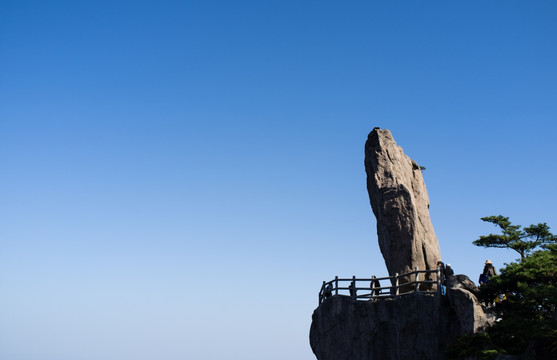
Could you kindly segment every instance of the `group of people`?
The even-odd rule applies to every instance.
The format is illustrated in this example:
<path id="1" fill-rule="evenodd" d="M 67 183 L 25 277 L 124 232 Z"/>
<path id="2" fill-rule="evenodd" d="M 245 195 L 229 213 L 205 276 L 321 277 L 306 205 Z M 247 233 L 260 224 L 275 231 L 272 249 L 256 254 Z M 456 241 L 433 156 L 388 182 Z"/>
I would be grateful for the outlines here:
<path id="1" fill-rule="evenodd" d="M 484 266 L 483 272 L 481 273 L 478 281 L 480 285 L 487 284 L 488 280 L 497 274 L 495 267 L 493 265 L 492 261 L 488 259 L 485 263 Z M 454 272 L 450 264 L 444 264 L 441 260 L 436 264 L 440 271 L 441 283 L 445 285 L 450 276 L 454 275 Z"/>
<path id="2" fill-rule="evenodd" d="M 380 281 L 373 275 L 371 279 L 370 285 L 369 287 L 371 291 L 370 301 L 371 300 L 373 300 L 376 296 L 380 294 L 381 290 L 380 287 L 381 289 Z M 349 292 L 351 297 L 356 298 L 357 296 L 357 289 L 355 283 L 355 281 L 352 281 L 349 286 Z"/>
<path id="3" fill-rule="evenodd" d="M 447 281 L 450 277 L 454 275 L 454 271 L 449 263 L 445 265 L 442 261 L 438 261 L 437 265 L 439 277 L 441 295 L 446 295 L 446 289 Z"/>
<path id="4" fill-rule="evenodd" d="M 440 271 L 440 281 L 442 285 L 443 289 L 445 288 L 446 283 L 450 276 L 454 275 L 454 272 L 450 264 L 445 264 L 441 261 L 437 262 L 437 266 Z M 377 296 L 381 294 L 381 286 L 380 281 L 375 277 L 377 276 L 372 276 L 369 288 L 370 288 L 371 292 L 370 300 L 374 300 Z M 350 282 L 348 287 L 349 293 L 352 298 L 357 298 L 357 288 L 354 280 Z M 326 299 L 332 296 L 333 287 L 331 283 L 328 283 L 323 290 L 323 295 L 325 299 Z M 445 294 L 444 290 L 441 293 Z"/>
<path id="5" fill-rule="evenodd" d="M 369 288 L 371 289 L 371 295 L 370 299 L 374 299 L 380 292 L 381 291 L 380 286 L 381 288 L 380 281 L 375 277 L 377 276 L 372 276 Z M 349 286 L 349 292 L 351 297 L 356 298 L 357 296 L 357 290 L 356 286 L 355 281 L 352 281 Z"/>
<path id="6" fill-rule="evenodd" d="M 439 272 L 442 296 L 446 294 L 446 289 L 447 281 L 454 275 L 454 271 L 449 263 L 445 265 L 442 261 L 438 261 L 437 266 Z M 495 269 L 491 260 L 486 260 L 483 271 L 480 275 L 478 283 L 479 282 L 480 286 L 487 283 L 493 276 L 497 275 L 496 269 Z M 381 286 L 379 280 L 374 276 L 372 276 L 370 284 L 371 294 L 370 299 L 373 300 L 381 293 Z M 323 294 L 324 298 L 328 298 L 332 296 L 333 287 L 331 283 L 328 283 L 323 290 Z M 357 296 L 357 289 L 354 279 L 350 284 L 348 288 L 351 297 L 356 298 Z M 504 294 L 498 297 L 495 301 L 495 305 L 499 304 L 506 299 Z"/>
<path id="7" fill-rule="evenodd" d="M 440 281 L 442 285 L 446 285 L 446 283 L 449 278 L 449 277 L 454 275 L 454 271 L 449 263 L 445 265 L 442 261 L 438 261 L 437 266 L 439 270 Z"/>
<path id="8" fill-rule="evenodd" d="M 380 281 L 375 277 L 377 276 L 372 276 L 370 284 L 371 294 L 371 300 L 381 293 L 381 289 Z M 332 296 L 333 288 L 331 282 L 325 286 L 323 293 L 324 298 L 328 298 Z M 356 298 L 357 296 L 357 289 L 355 281 L 351 281 L 351 282 L 348 288 L 351 297 Z"/>
<path id="9" fill-rule="evenodd" d="M 481 273 L 478 281 L 480 285 L 487 284 L 488 280 L 497 274 L 495 267 L 493 265 L 492 261 L 488 259 L 485 263 L 484 266 L 483 272 Z M 440 271 L 441 283 L 445 285 L 450 276 L 454 275 L 454 272 L 450 264 L 444 264 L 441 260 L 436 264 Z"/>
<path id="10" fill-rule="evenodd" d="M 373 300 L 380 293 L 381 289 L 380 281 L 373 275 L 370 283 L 371 295 L 370 300 Z M 351 297 L 356 298 L 357 296 L 357 289 L 355 283 L 355 281 L 352 281 L 349 286 L 349 292 Z"/>

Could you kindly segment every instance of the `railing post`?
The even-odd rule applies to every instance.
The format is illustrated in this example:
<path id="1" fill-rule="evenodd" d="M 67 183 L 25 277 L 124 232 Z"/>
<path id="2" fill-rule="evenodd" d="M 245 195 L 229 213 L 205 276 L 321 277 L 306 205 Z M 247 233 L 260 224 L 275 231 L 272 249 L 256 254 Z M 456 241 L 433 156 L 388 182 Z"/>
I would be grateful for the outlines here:
<path id="1" fill-rule="evenodd" d="M 414 267 L 414 293 L 416 294 L 421 291 L 425 293 L 443 295 L 442 273 L 439 267 L 434 270 L 423 270 L 424 276 L 424 280 L 420 280 L 420 271 L 418 267 Z M 318 295 L 319 306 L 326 299 L 325 290 L 327 286 L 331 291 L 330 296 L 332 296 L 332 287 L 334 281 L 334 295 L 339 295 L 339 281 L 353 281 L 348 288 L 352 299 L 358 300 L 358 298 L 368 298 L 368 294 L 364 292 L 362 295 L 358 296 L 357 289 L 367 291 L 367 287 L 358 288 L 355 281 L 365 281 L 364 278 L 358 280 L 354 274 L 351 279 L 344 279 L 340 280 L 338 276 L 335 276 L 334 280 L 328 282 L 323 281 L 321 288 Z M 411 277 L 412 271 L 404 274 L 395 273 L 395 275 L 387 277 L 391 281 L 390 296 L 397 300 L 401 296 L 400 289 L 400 278 L 404 276 L 404 281 Z M 375 276 L 372 275 L 371 278 L 369 299 L 375 301 L 382 298 L 381 293 L 385 296 L 387 296 L 383 291 L 377 289 L 382 289 L 378 279 L 376 282 Z M 410 287 L 411 282 L 404 282 L 404 287 Z M 434 283 L 438 289 L 433 290 Z M 432 277 L 434 273 L 436 277 L 435 281 Z M 410 291 L 401 294 L 404 295 L 409 294 Z M 425 284 L 421 288 L 421 283 Z"/>
<path id="2" fill-rule="evenodd" d="M 440 269 L 438 266 L 436 270 L 436 275 L 437 291 L 438 295 L 441 295 L 441 290 L 440 273 Z"/>
<path id="3" fill-rule="evenodd" d="M 398 275 L 399 277 L 398 273 L 395 273 L 395 298 L 398 298 L 399 294 L 399 280 Z"/>

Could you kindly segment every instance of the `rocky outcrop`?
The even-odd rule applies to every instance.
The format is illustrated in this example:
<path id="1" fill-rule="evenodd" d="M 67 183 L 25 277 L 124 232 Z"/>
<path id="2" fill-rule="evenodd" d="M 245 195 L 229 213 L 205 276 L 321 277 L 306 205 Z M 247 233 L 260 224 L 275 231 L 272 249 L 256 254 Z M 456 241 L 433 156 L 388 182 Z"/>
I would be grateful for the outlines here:
<path id="1" fill-rule="evenodd" d="M 487 316 L 476 298 L 479 289 L 464 275 L 453 275 L 446 279 L 446 293 L 436 286 L 423 289 L 429 292 L 408 293 L 401 289 L 401 296 L 363 301 L 349 296 L 337 295 L 326 298 L 313 313 L 310 335 L 310 344 L 318 360 L 442 360 L 447 346 L 458 336 L 480 331 L 494 321 L 494 317 Z M 367 176 L 367 185 L 371 206 L 376 217 L 379 245 L 390 275 L 410 273 L 416 268 L 423 270 L 434 270 L 441 257 L 439 246 L 429 215 L 429 201 L 420 166 L 404 154 L 403 150 L 396 144 L 389 131 L 376 128 L 369 134 L 365 149 L 365 164 Z M 399 280 L 403 283 L 415 280 L 411 278 Z M 415 290 L 414 284 L 406 290 Z"/>
<path id="2" fill-rule="evenodd" d="M 412 272 L 417 267 L 421 270 L 428 270 L 436 268 L 437 261 L 441 260 L 439 245 L 429 215 L 429 201 L 420 166 L 403 153 L 402 148 L 396 144 L 389 130 L 376 128 L 369 134 L 365 147 L 365 167 L 367 175 L 367 185 L 371 206 L 377 219 L 377 230 L 379 244 L 390 276 Z"/>
<path id="3" fill-rule="evenodd" d="M 447 279 L 447 287 L 452 289 L 461 288 L 466 290 L 470 292 L 477 297 L 479 293 L 479 289 L 474 282 L 469 279 L 466 275 L 459 274 L 457 275 L 449 276 Z"/>
<path id="4" fill-rule="evenodd" d="M 313 351 L 319 360 L 436 360 L 444 359 L 444 352 L 449 343 L 457 336 L 478 331 L 487 325 L 488 321 L 473 294 L 465 288 L 467 277 L 461 275 L 452 282 L 454 287 L 449 288 L 445 296 L 419 293 L 402 296 L 396 300 L 390 299 L 376 302 L 370 301 L 358 301 L 346 296 L 334 296 L 326 300 L 314 311 L 310 334 L 310 343 Z"/>

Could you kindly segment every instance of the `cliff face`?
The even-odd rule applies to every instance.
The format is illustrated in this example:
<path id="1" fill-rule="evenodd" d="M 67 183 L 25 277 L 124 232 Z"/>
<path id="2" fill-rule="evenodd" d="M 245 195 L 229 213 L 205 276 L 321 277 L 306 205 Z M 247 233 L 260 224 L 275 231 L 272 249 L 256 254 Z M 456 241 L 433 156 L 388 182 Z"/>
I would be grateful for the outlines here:
<path id="1" fill-rule="evenodd" d="M 436 296 L 419 293 L 402 296 L 396 300 L 368 301 L 358 301 L 346 296 L 334 296 L 324 301 L 313 313 L 310 334 L 310 344 L 318 360 L 439 360 L 444 358 L 443 354 L 447 346 L 456 336 L 477 331 L 486 326 L 488 321 L 472 292 L 464 288 L 471 282 L 462 274 L 452 280 L 453 287 L 449 289 L 446 296 Z"/>
<path id="2" fill-rule="evenodd" d="M 456 275 L 449 278 L 446 283 L 448 289 L 445 296 L 441 292 L 417 293 L 404 292 L 414 289 L 416 285 L 401 287 L 402 296 L 374 301 L 361 301 L 348 296 L 336 295 L 325 299 L 313 313 L 310 335 L 310 343 L 313 351 L 319 360 L 438 360 L 443 359 L 446 346 L 457 336 L 477 332 L 488 324 L 488 320 L 476 298 L 477 288 L 465 275 Z M 389 131 L 376 128 L 369 135 L 365 147 L 365 165 L 367 176 L 367 185 L 371 206 L 376 217 L 379 245 L 390 275 L 410 273 L 417 267 L 421 270 L 434 270 L 441 257 L 439 246 L 429 215 L 429 200 L 420 167 L 406 155 L 395 142 Z M 413 279 L 402 279 L 402 284 Z M 421 290 L 435 290 L 435 287 Z"/>
<path id="3" fill-rule="evenodd" d="M 429 199 L 420 167 L 404 153 L 401 147 L 397 145 L 389 131 L 376 128 L 369 134 L 365 147 L 365 167 L 367 175 L 367 185 L 371 206 L 377 219 L 377 227 L 378 241 L 390 276 L 412 272 L 416 266 L 421 270 L 430 270 L 436 268 L 437 261 L 442 260 L 438 242 L 429 215 Z"/>

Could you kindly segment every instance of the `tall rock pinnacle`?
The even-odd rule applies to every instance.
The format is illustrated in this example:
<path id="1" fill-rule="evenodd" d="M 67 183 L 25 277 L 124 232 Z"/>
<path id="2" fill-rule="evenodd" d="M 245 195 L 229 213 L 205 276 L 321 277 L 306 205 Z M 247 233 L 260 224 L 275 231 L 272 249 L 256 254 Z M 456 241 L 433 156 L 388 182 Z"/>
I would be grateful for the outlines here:
<path id="1" fill-rule="evenodd" d="M 364 298 L 335 293 L 324 297 L 313 314 L 309 337 L 311 347 L 318 360 L 397 360 L 418 359 L 441 360 L 446 358 L 446 348 L 459 336 L 482 331 L 496 319 L 487 317 L 475 295 L 479 289 L 464 275 L 456 275 L 446 278 L 444 294 L 440 291 L 414 292 L 416 285 L 404 283 L 416 281 L 416 274 L 400 279 L 398 296 L 378 298 L 373 301 Z M 376 128 L 369 134 L 365 147 L 365 165 L 367 176 L 367 186 L 372 208 L 376 217 L 379 245 L 390 275 L 410 273 L 417 267 L 421 270 L 434 270 L 441 257 L 439 246 L 429 215 L 429 201 L 421 170 L 417 163 L 410 159 L 396 143 L 389 131 Z M 434 285 L 422 284 L 422 290 L 440 290 Z M 430 280 L 437 280 L 436 276 L 431 276 Z"/>
<path id="2" fill-rule="evenodd" d="M 390 275 L 407 273 L 413 271 L 416 266 L 421 270 L 435 269 L 437 261 L 441 260 L 439 245 L 429 215 L 429 199 L 420 167 L 404 153 L 401 147 L 396 144 L 389 130 L 376 128 L 369 135 L 365 145 L 365 167 L 367 175 L 367 185 L 371 206 L 377 219 L 377 228 L 379 245 Z"/>

